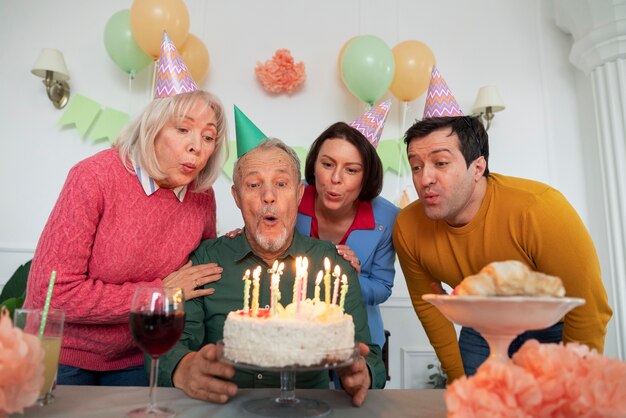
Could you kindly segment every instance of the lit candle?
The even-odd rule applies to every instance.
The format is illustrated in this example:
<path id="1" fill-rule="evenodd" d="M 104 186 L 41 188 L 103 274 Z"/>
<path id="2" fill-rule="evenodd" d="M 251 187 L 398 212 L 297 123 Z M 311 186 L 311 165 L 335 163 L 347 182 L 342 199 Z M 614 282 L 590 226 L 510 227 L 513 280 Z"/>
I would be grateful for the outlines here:
<path id="1" fill-rule="evenodd" d="M 247 269 L 242 279 L 244 282 L 244 305 L 243 309 L 245 314 L 248 314 L 249 309 L 250 287 L 251 282 L 250 279 L 250 271 L 251 270 Z"/>
<path id="2" fill-rule="evenodd" d="M 317 275 L 315 282 L 314 297 L 314 302 L 319 302 L 320 300 L 320 284 L 323 278 L 323 272 L 324 271 L 320 270 Z"/>
<path id="3" fill-rule="evenodd" d="M 276 306 L 278 298 L 278 288 L 279 278 L 278 274 L 274 273 L 276 274 L 272 274 L 271 278 L 270 295 L 270 311 L 272 316 L 275 314 Z"/>
<path id="4" fill-rule="evenodd" d="M 275 315 L 277 305 L 281 298 L 279 287 L 280 276 L 283 272 L 284 266 L 284 263 L 281 262 L 279 266 L 277 259 L 273 265 L 271 270 L 270 297 L 270 311 L 272 316 Z"/>
<path id="5" fill-rule="evenodd" d="M 301 300 L 305 300 L 307 295 L 308 277 L 308 259 L 305 255 L 303 258 L 302 266 L 303 272 L 301 287 L 302 287 L 301 294 Z"/>
<path id="6" fill-rule="evenodd" d="M 278 276 L 276 284 L 276 301 L 277 303 L 280 302 L 281 298 L 281 294 L 279 286 L 280 277 L 283 273 L 284 269 L 284 264 L 285 263 L 281 262 L 278 268 L 277 274 Z"/>
<path id="7" fill-rule="evenodd" d="M 293 290 L 292 297 L 292 303 L 296 303 L 300 298 L 301 291 L 302 269 L 302 256 L 297 256 L 295 262 L 295 274 Z"/>
<path id="8" fill-rule="evenodd" d="M 339 305 L 342 310 L 344 309 L 344 305 L 346 296 L 348 289 L 348 282 L 347 278 L 345 274 L 343 274 L 341 280 L 342 284 L 341 288 L 340 301 Z"/>
<path id="9" fill-rule="evenodd" d="M 331 292 L 330 285 L 330 262 L 327 256 L 324 259 L 324 265 L 325 269 L 324 278 L 325 302 L 328 306 L 330 303 L 330 290 Z"/>
<path id="10" fill-rule="evenodd" d="M 337 264 L 334 269 L 333 276 L 334 278 L 335 276 L 333 294 L 332 300 L 332 304 L 335 305 L 337 304 L 337 300 L 339 292 L 340 272 L 340 268 Z"/>
<path id="11" fill-rule="evenodd" d="M 252 302 L 252 308 L 251 306 L 253 316 L 257 316 L 259 307 L 259 291 L 260 279 L 261 267 L 257 266 L 253 272 L 253 279 Z"/>

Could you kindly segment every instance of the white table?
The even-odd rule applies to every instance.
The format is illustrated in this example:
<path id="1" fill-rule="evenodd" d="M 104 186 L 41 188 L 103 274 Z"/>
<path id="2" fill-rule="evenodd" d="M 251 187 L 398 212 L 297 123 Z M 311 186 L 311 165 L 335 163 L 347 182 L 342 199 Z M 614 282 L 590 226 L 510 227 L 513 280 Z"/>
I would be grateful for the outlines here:
<path id="1" fill-rule="evenodd" d="M 331 411 L 327 417 L 343 418 L 360 417 L 407 417 L 442 418 L 446 417 L 446 409 L 443 396 L 444 390 L 427 389 L 423 390 L 370 390 L 365 403 L 359 408 L 352 406 L 349 396 L 344 391 L 305 389 L 296 389 L 296 396 L 324 401 L 330 405 Z M 58 386 L 55 391 L 56 399 L 52 404 L 42 407 L 33 407 L 26 409 L 24 415 L 15 414 L 14 417 L 57 417 L 61 418 L 124 417 L 126 412 L 146 405 L 148 398 L 148 388 L 128 387 Z M 279 395 L 279 389 L 240 389 L 238 395 L 225 405 L 218 405 L 189 398 L 182 391 L 172 388 L 157 388 L 157 403 L 175 410 L 178 418 L 207 417 L 253 417 L 242 409 L 241 404 L 250 399 L 267 397 Z"/>

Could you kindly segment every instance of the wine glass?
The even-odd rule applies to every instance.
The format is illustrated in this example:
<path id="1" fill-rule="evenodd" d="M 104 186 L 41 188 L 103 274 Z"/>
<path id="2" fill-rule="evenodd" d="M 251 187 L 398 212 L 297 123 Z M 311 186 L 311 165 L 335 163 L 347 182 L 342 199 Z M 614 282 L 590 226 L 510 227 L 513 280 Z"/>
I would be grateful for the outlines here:
<path id="1" fill-rule="evenodd" d="M 149 400 L 148 406 L 130 411 L 126 416 L 131 418 L 148 417 L 152 418 L 161 417 L 174 417 L 175 413 L 171 410 L 163 407 L 156 407 L 155 391 L 159 357 L 173 347 L 179 339 L 183 331 L 185 320 L 183 290 L 178 288 L 137 287 L 135 291 L 130 310 L 130 327 L 133 338 L 144 352 L 151 357 Z"/>

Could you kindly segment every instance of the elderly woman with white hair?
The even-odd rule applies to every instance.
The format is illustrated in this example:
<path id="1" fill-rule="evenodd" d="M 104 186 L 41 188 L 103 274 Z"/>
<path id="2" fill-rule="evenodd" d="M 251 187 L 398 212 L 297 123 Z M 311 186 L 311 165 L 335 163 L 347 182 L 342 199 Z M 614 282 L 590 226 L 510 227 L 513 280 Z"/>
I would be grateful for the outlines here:
<path id="1" fill-rule="evenodd" d="M 113 147 L 80 162 L 72 168 L 38 243 L 28 280 L 25 307 L 43 307 L 51 271 L 57 271 L 50 307 L 65 310 L 65 325 L 58 376 L 58 384 L 117 385 L 147 385 L 143 354 L 134 342 L 129 329 L 129 312 L 134 291 L 138 286 L 181 287 L 187 299 L 211 295 L 212 289 L 202 289 L 203 285 L 220 279 L 222 269 L 215 264 L 192 266 L 187 258 L 202 240 L 216 236 L 216 205 L 212 184 L 218 175 L 227 149 L 225 142 L 226 122 L 222 105 L 218 98 L 206 91 L 195 90 L 153 100 L 138 118 L 122 131 Z"/>

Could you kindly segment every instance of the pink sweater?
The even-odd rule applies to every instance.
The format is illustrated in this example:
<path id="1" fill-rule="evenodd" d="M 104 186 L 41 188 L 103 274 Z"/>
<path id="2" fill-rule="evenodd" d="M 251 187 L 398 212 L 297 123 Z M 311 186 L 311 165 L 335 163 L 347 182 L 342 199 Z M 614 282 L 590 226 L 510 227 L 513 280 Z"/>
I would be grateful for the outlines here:
<path id="1" fill-rule="evenodd" d="M 116 148 L 101 152 L 79 163 L 70 170 L 65 184 L 40 238 L 34 257 L 27 286 L 26 307 L 43 307 L 51 271 L 57 271 L 51 306 L 65 311 L 65 324 L 60 363 L 85 369 L 101 371 L 116 370 L 143 364 L 142 353 L 132 339 L 129 328 L 129 311 L 135 288 L 140 285 L 161 286 L 162 279 L 185 264 L 191 251 L 195 249 L 202 239 L 215 237 L 215 200 L 213 189 L 203 193 L 188 192 L 181 203 L 171 190 L 159 189 L 150 196 L 146 195 L 135 175 L 126 170 Z"/>

